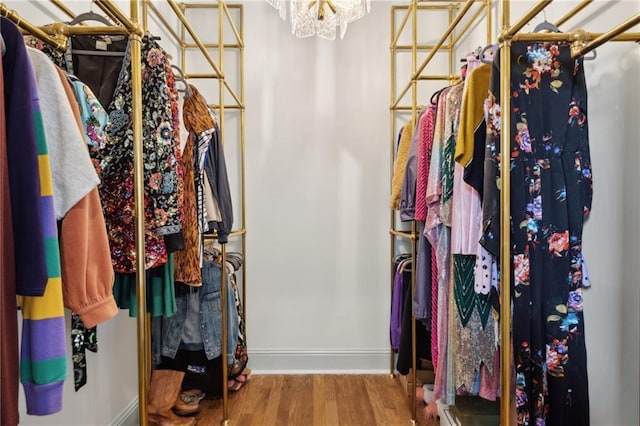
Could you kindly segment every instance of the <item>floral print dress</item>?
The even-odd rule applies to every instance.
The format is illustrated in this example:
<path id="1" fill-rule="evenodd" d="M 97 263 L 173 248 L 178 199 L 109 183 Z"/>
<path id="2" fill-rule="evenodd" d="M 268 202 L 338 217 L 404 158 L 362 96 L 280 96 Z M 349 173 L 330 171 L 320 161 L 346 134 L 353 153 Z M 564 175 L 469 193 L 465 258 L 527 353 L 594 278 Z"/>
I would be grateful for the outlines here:
<path id="1" fill-rule="evenodd" d="M 511 114 L 511 213 L 513 277 L 513 342 L 516 379 L 516 404 L 518 425 L 589 425 L 589 406 L 582 296 L 583 286 L 582 229 L 591 207 L 592 186 L 586 110 L 587 94 L 582 62 L 571 58 L 570 45 L 564 44 L 518 42 L 512 45 L 511 103 L 507 113 Z M 499 103 L 499 72 L 495 67 L 492 73 L 484 186 L 483 245 L 496 256 L 499 251 L 499 199 L 501 114 L 504 110 Z"/>

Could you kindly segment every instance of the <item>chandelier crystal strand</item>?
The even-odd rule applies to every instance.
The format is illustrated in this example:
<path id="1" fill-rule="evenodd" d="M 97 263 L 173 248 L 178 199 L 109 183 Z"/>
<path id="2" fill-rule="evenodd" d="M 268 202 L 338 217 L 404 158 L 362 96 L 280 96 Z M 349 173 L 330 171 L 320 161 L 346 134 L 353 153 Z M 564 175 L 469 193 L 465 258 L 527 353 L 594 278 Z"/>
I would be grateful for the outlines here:
<path id="1" fill-rule="evenodd" d="M 286 20 L 288 2 L 289 8 L 289 17 L 291 21 L 292 34 L 299 38 L 315 36 L 334 41 L 339 27 L 341 39 L 345 35 L 348 24 L 364 16 L 370 9 L 370 0 L 266 0 L 270 5 L 278 10 L 281 17 Z"/>
<path id="2" fill-rule="evenodd" d="M 279 11 L 279 14 L 282 19 L 286 20 L 287 13 L 286 15 L 287 6 L 286 8 L 287 0 L 266 0 L 266 2 Z"/>

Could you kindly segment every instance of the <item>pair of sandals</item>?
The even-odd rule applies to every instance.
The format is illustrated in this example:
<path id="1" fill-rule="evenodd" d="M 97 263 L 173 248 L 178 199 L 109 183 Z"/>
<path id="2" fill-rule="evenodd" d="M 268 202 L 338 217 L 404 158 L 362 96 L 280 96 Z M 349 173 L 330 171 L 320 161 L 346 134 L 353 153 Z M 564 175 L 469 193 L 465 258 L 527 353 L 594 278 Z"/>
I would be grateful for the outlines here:
<path id="1" fill-rule="evenodd" d="M 241 372 L 234 377 L 228 379 L 227 386 L 228 390 L 233 391 L 237 391 L 241 389 L 243 385 L 247 383 L 251 379 L 252 373 L 250 369 L 245 367 Z"/>

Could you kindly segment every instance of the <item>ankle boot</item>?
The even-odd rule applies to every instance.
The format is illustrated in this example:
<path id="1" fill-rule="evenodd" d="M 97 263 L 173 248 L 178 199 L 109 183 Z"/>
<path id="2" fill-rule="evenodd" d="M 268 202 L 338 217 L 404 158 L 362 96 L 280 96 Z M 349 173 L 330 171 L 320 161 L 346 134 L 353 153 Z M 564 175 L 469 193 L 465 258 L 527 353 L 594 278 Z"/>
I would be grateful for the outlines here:
<path id="1" fill-rule="evenodd" d="M 148 422 L 150 426 L 193 426 L 197 423 L 194 417 L 179 417 L 171 410 L 180 394 L 184 372 L 172 370 L 153 370 L 149 389 L 147 409 L 148 415 Z"/>

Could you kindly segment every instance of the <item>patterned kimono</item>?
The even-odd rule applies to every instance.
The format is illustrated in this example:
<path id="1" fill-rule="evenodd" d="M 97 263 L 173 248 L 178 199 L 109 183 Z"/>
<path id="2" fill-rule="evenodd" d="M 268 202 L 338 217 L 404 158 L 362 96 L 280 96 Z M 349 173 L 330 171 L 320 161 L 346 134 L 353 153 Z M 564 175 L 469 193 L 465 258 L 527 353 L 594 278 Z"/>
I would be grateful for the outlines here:
<path id="1" fill-rule="evenodd" d="M 588 141 L 586 86 L 582 61 L 572 59 L 569 44 L 540 43 L 530 44 L 519 42 L 512 45 L 511 104 L 505 111 L 511 115 L 511 150 L 510 155 L 513 282 L 513 342 L 516 373 L 516 404 L 518 425 L 589 425 L 589 407 L 582 295 L 585 280 L 583 276 L 582 237 L 583 223 L 590 210 L 592 197 L 592 181 Z M 499 250 L 499 200 L 500 154 L 501 113 L 505 110 L 499 103 L 499 72 L 493 68 L 488 126 L 484 195 L 484 230 L 483 245 L 496 256 Z"/>

